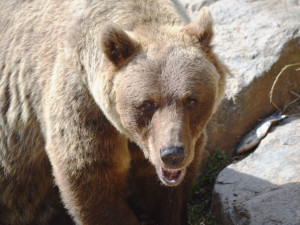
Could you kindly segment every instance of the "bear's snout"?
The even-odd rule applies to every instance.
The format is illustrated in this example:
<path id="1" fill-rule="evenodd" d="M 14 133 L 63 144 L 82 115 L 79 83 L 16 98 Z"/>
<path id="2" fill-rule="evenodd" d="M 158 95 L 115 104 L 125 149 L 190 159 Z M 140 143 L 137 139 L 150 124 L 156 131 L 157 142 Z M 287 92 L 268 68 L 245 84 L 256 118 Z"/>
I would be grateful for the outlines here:
<path id="1" fill-rule="evenodd" d="M 160 150 L 160 156 L 162 161 L 166 164 L 172 166 L 176 166 L 180 164 L 184 159 L 186 155 L 185 156 L 185 151 L 183 147 L 172 146 Z"/>

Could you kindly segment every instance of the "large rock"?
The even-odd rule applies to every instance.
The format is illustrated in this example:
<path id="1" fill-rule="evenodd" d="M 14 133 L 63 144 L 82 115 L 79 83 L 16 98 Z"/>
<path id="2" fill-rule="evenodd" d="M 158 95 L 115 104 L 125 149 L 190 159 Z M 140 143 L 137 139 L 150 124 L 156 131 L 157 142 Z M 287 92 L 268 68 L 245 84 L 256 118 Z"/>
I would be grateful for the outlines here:
<path id="1" fill-rule="evenodd" d="M 180 2 L 184 5 L 186 9 L 188 14 L 192 20 L 196 19 L 201 8 L 205 6 L 208 6 L 217 1 L 219 0 L 180 0 Z"/>
<path id="2" fill-rule="evenodd" d="M 229 77 L 225 96 L 219 109 L 214 116 L 208 127 L 208 133 L 209 139 L 207 148 L 210 152 L 218 148 L 231 154 L 239 139 L 257 123 L 257 120 L 265 117 L 275 110 L 274 106 L 269 102 L 269 94 L 272 85 L 277 75 L 285 65 L 300 62 L 300 1 L 294 0 L 214 0 L 210 1 L 204 0 L 180 0 L 186 7 L 191 18 L 195 19 L 201 7 L 206 5 L 210 8 L 214 21 L 215 37 L 214 39 L 215 51 L 230 69 L 233 77 Z M 288 103 L 294 98 L 288 91 L 300 92 L 300 71 L 294 70 L 298 67 L 291 67 L 283 73 L 274 89 L 273 96 L 274 101 L 279 108 Z"/>
<path id="3" fill-rule="evenodd" d="M 288 225 L 300 225 L 300 125 L 300 118 L 287 118 L 278 126 L 273 128 L 266 138 L 262 140 L 256 151 L 243 160 L 224 169 L 217 177 L 213 195 L 212 212 L 217 216 L 218 224 L 231 225 L 260 225 L 264 224 L 273 225 L 281 224 Z"/>
<path id="4" fill-rule="evenodd" d="M 300 93 L 300 70 L 296 70 L 300 65 L 300 0 L 180 0 L 186 7 L 192 20 L 196 19 L 200 8 L 206 5 L 210 8 L 214 22 L 215 37 L 214 39 L 215 51 L 230 69 L 232 74 L 228 81 L 224 97 L 219 108 L 208 125 L 208 135 L 209 139 L 206 154 L 208 155 L 218 148 L 229 153 L 233 152 L 237 143 L 242 136 L 253 128 L 259 119 L 263 119 L 273 113 L 276 108 L 270 102 L 269 95 L 274 81 L 283 67 L 290 64 L 299 63 L 298 66 L 289 67 L 279 78 L 273 90 L 273 102 L 279 107 L 285 106 L 295 98 L 290 92 Z M 212 209 L 218 220 L 218 224 L 231 225 L 254 225 L 269 224 L 300 225 L 300 119 L 289 118 L 281 122 L 280 126 L 273 128 L 255 152 L 239 163 L 230 165 L 220 173 L 216 181 L 213 198 Z M 299 107 L 292 113 L 300 113 Z"/>

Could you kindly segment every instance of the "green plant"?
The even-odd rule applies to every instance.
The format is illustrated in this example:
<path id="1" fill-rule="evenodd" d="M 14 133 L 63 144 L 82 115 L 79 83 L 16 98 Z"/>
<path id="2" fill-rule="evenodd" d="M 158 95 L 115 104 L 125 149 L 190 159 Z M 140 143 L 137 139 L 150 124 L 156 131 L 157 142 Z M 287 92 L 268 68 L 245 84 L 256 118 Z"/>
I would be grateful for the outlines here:
<path id="1" fill-rule="evenodd" d="M 210 212 L 210 208 L 213 189 L 214 184 L 217 176 L 220 171 L 229 164 L 229 158 L 223 151 L 217 150 L 211 157 L 207 166 L 203 174 L 199 178 L 196 183 L 191 190 L 190 195 L 188 207 L 188 219 L 190 225 L 215 225 L 216 221 L 214 217 Z"/>

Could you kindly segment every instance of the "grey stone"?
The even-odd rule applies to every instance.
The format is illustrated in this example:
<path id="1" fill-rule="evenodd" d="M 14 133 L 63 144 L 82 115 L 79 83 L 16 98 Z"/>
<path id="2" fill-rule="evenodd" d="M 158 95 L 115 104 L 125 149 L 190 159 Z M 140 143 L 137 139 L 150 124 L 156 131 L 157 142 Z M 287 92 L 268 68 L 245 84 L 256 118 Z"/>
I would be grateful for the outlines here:
<path id="1" fill-rule="evenodd" d="M 250 225 L 271 224 L 300 225 L 300 126 L 300 118 L 288 118 L 277 126 L 272 128 L 266 138 L 262 140 L 256 151 L 241 161 L 226 168 L 218 175 L 214 189 L 212 207 L 212 211 L 216 216 L 219 224 Z"/>
<path id="2" fill-rule="evenodd" d="M 253 128 L 259 119 L 262 119 L 271 114 L 275 109 L 269 100 L 269 94 L 272 85 L 277 75 L 284 66 L 290 64 L 300 62 L 300 0 L 220 0 L 216 1 L 196 0 L 189 1 L 185 0 L 180 0 L 186 6 L 190 17 L 195 20 L 201 7 L 205 5 L 210 8 L 214 22 L 215 37 L 213 43 L 215 47 L 215 51 L 230 69 L 232 73 L 227 82 L 226 93 L 221 105 L 208 126 L 208 134 L 209 140 L 207 146 L 208 151 L 211 152 L 218 148 L 227 152 L 231 153 L 239 140 L 243 135 Z M 291 67 L 284 72 L 274 89 L 273 95 L 274 101 L 279 108 L 289 103 L 294 97 L 288 92 L 291 90 L 298 93 L 300 92 L 300 71 L 294 70 L 298 67 Z"/>
<path id="3" fill-rule="evenodd" d="M 198 13 L 202 7 L 210 5 L 219 0 L 181 0 L 180 2 L 182 3 L 185 8 L 186 8 L 187 12 L 191 18 L 193 20 L 197 18 Z"/>
<path id="4" fill-rule="evenodd" d="M 300 62 L 300 0 L 194 0 L 180 0 L 186 7 L 189 15 L 192 20 L 196 19 L 201 8 L 206 5 L 210 8 L 214 22 L 215 37 L 213 41 L 215 51 L 230 69 L 233 75 L 228 80 L 225 95 L 220 106 L 208 126 L 208 140 L 206 156 L 218 148 L 229 153 L 233 152 L 237 143 L 243 135 L 251 130 L 260 119 L 264 119 L 275 111 L 275 107 L 270 103 L 269 95 L 274 80 L 284 66 Z M 279 126 L 273 127 L 265 138 L 261 142 L 255 152 L 240 162 L 230 165 L 219 174 L 214 189 L 212 211 L 217 217 L 219 224 L 230 225 L 252 225 L 269 224 L 300 225 L 300 119 L 288 118 L 281 122 Z M 296 71 L 300 66 L 295 66 L 287 69 L 278 80 L 273 92 L 273 102 L 279 107 L 285 106 L 295 98 L 290 92 L 300 93 L 300 70 Z M 292 113 L 300 113 L 299 108 Z"/>

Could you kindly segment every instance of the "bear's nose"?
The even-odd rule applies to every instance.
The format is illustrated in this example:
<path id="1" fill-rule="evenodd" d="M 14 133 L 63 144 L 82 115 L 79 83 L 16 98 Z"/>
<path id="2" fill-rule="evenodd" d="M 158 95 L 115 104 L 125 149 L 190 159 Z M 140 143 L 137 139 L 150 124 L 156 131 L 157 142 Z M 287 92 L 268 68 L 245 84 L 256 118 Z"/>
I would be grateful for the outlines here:
<path id="1" fill-rule="evenodd" d="M 185 153 L 184 148 L 180 147 L 172 146 L 160 150 L 160 156 L 163 162 L 169 165 L 170 165 L 174 166 L 179 164 L 183 161 L 185 157 Z"/>

